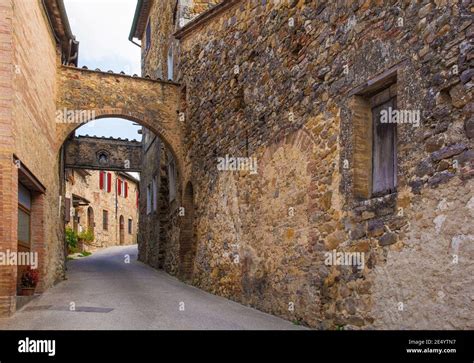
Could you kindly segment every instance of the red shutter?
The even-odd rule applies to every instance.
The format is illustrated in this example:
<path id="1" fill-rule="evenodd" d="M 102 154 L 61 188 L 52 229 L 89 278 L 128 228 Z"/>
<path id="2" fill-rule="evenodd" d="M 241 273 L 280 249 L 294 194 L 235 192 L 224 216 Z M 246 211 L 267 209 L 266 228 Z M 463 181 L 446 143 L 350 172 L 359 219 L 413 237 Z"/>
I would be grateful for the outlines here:
<path id="1" fill-rule="evenodd" d="M 124 195 L 126 199 L 128 196 L 128 183 L 129 182 L 125 181 L 125 190 Z"/>
<path id="2" fill-rule="evenodd" d="M 99 184 L 100 191 L 101 190 L 105 189 L 104 188 L 104 177 L 105 173 L 102 171 L 100 171 Z"/>
<path id="3" fill-rule="evenodd" d="M 112 178 L 111 173 L 107 173 L 107 192 L 111 192 L 111 186 Z"/>

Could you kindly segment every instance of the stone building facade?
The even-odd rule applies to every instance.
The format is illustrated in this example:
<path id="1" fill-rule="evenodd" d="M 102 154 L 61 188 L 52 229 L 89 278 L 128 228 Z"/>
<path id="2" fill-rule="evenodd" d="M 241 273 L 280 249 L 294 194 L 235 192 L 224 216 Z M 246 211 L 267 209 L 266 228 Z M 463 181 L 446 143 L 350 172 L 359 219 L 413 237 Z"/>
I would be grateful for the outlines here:
<path id="1" fill-rule="evenodd" d="M 183 218 L 171 207 L 168 213 L 168 241 L 139 240 L 140 249 L 153 249 L 153 244 L 165 244 L 178 251 L 191 240 L 192 271 L 188 280 L 198 287 L 309 326 L 326 329 L 408 328 L 445 329 L 472 329 L 474 233 L 472 80 L 473 46 L 472 8 L 467 1 L 353 1 L 349 2 L 225 0 L 190 21 L 180 22 L 178 10 L 182 1 L 145 2 L 148 6 L 137 10 L 133 34 L 142 41 L 143 74 L 167 73 L 166 64 L 173 64 L 173 77 L 182 87 L 179 109 L 185 124 L 186 164 L 179 186 L 183 208 L 187 186 L 191 184 L 192 228 L 188 234 L 189 218 Z M 218 168 L 220 161 L 240 158 L 256 168 Z M 180 251 L 174 265 L 163 268 L 177 274 L 186 261 Z M 344 256 L 357 256 L 362 264 L 344 263 Z M 173 63 L 164 61 L 171 49 Z"/>
<path id="2" fill-rule="evenodd" d="M 132 176 L 126 173 L 120 172 L 79 169 L 66 169 L 66 216 L 67 226 L 71 228 L 78 233 L 88 230 L 92 231 L 94 235 L 94 241 L 83 246 L 87 251 L 118 245 L 129 245 L 137 243 L 138 216 L 138 190 L 139 182 Z"/>
<path id="3" fill-rule="evenodd" d="M 140 123 L 159 138 L 143 156 L 140 216 L 144 228 L 139 243 L 140 259 L 208 291 L 309 326 L 324 329 L 422 328 L 437 329 L 472 329 L 474 325 L 472 310 L 474 263 L 473 129 L 472 74 L 474 29 L 471 4 L 467 1 L 435 0 L 412 1 L 398 0 L 323 1 L 309 0 L 139 1 L 130 36 L 141 40 L 144 78 L 77 68 L 77 44 L 69 28 L 62 0 L 22 2 L 0 0 L 0 217 L 0 250 L 20 250 L 18 227 L 20 210 L 30 216 L 31 227 L 27 249 L 39 252 L 41 279 L 39 293 L 64 277 L 64 219 L 65 215 L 64 142 L 79 125 L 56 121 L 57 109 L 94 111 L 94 118 L 119 116 Z M 18 269 L 14 266 L 0 266 L 0 316 L 14 313 Z M 157 190 L 156 214 L 147 202 L 147 191 Z M 23 205 L 24 189 L 29 190 L 29 206 Z"/>

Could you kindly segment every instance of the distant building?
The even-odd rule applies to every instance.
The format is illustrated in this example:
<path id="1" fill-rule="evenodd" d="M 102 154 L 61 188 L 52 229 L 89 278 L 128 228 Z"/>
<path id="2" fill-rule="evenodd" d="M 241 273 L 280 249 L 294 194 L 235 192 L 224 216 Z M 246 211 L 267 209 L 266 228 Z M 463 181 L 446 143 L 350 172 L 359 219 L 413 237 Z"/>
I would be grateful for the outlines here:
<path id="1" fill-rule="evenodd" d="M 91 229 L 94 235 L 94 241 L 88 246 L 83 246 L 87 249 L 101 248 L 117 245 L 128 245 L 137 243 L 138 209 L 138 191 L 139 181 L 127 173 L 108 171 L 100 171 L 80 169 L 66 169 L 66 224 L 78 233 Z"/>

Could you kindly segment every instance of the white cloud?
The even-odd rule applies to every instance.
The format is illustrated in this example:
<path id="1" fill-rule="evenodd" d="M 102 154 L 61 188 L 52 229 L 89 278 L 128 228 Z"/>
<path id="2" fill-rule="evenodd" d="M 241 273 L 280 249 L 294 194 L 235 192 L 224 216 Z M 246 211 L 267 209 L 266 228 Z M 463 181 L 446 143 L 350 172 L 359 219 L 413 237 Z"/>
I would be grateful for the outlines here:
<path id="1" fill-rule="evenodd" d="M 116 72 L 123 71 L 128 74 L 140 74 L 140 48 L 133 44 L 128 40 L 137 1 L 133 0 L 65 0 L 65 4 L 72 31 L 80 43 L 79 52 L 79 66 L 85 65 L 92 69 L 99 68 L 104 71 L 111 69 Z"/>

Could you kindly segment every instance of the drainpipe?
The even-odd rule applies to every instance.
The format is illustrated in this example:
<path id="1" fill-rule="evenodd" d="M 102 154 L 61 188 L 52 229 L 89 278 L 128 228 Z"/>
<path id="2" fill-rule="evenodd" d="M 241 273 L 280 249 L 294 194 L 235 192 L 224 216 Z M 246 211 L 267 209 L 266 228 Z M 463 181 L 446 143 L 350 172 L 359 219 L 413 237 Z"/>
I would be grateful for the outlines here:
<path id="1" fill-rule="evenodd" d="M 134 34 L 136 30 L 136 28 L 138 24 L 138 20 L 140 16 L 141 11 L 144 4 L 144 1 L 142 0 L 138 0 L 137 6 L 136 9 L 134 16 L 131 30 L 129 36 L 129 41 L 134 44 L 141 48 L 141 45 L 135 42 L 133 39 Z"/>

